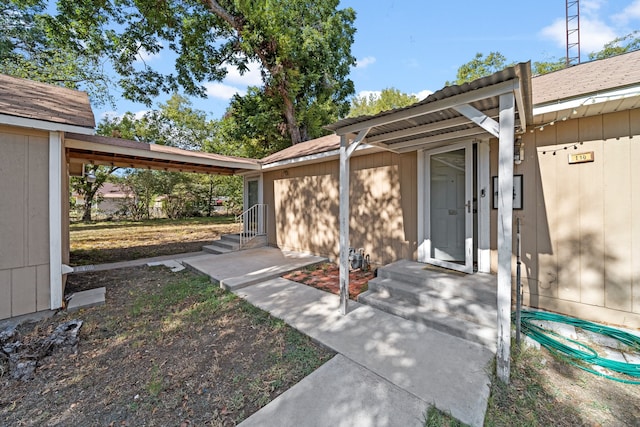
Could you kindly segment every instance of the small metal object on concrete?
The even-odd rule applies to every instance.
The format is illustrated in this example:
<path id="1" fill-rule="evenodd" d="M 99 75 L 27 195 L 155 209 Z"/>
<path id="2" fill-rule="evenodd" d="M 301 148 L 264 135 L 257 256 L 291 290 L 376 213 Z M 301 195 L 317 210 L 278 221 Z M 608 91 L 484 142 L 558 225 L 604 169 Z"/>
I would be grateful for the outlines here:
<path id="1" fill-rule="evenodd" d="M 75 311 L 80 309 L 103 305 L 105 304 L 106 287 L 102 287 L 89 290 L 77 292 L 69 296 L 67 307 L 67 312 Z"/>

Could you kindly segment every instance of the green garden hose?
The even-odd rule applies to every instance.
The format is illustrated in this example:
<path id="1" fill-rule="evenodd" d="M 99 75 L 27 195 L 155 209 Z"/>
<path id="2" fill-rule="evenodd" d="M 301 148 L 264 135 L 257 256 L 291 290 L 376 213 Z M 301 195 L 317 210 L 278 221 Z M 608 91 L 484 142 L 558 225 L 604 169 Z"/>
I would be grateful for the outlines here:
<path id="1" fill-rule="evenodd" d="M 627 379 L 604 374 L 589 367 L 584 364 L 599 366 L 608 370 L 629 376 L 633 378 L 640 378 L 640 364 L 626 363 L 600 357 L 596 351 L 583 343 L 564 337 L 552 331 L 547 330 L 533 323 L 535 321 L 548 321 L 567 324 L 583 330 L 592 332 L 615 339 L 624 345 L 628 347 L 628 351 L 640 353 L 640 337 L 625 331 L 579 319 L 552 313 L 535 311 L 521 310 L 521 329 L 523 333 L 538 342 L 552 353 L 568 359 L 570 363 L 586 371 L 617 381 L 630 384 L 640 384 L 640 380 Z"/>

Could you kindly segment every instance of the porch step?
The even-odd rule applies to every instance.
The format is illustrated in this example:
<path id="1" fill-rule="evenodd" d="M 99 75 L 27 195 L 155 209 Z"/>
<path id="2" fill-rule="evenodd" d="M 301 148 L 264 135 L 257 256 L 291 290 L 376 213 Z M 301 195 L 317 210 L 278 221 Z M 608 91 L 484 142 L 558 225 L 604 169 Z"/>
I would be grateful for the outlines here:
<path id="1" fill-rule="evenodd" d="M 203 251 L 214 254 L 222 254 L 240 250 L 241 249 L 257 248 L 258 247 L 266 246 L 267 242 L 267 237 L 262 235 L 254 236 L 251 240 L 247 241 L 240 249 L 240 233 L 235 233 L 233 234 L 225 234 L 221 235 L 220 239 L 213 241 L 211 245 L 203 246 Z"/>
<path id="2" fill-rule="evenodd" d="M 358 296 L 358 302 L 368 305 L 397 316 L 420 323 L 442 332 L 480 344 L 495 352 L 497 336 L 496 328 L 482 325 L 455 317 L 448 314 L 435 311 L 431 311 L 415 304 L 411 304 L 402 299 L 393 297 L 368 290 Z"/>
<path id="3" fill-rule="evenodd" d="M 497 309 L 496 308 L 496 290 L 495 277 L 487 274 L 477 274 L 469 275 L 429 266 L 416 262 L 401 260 L 378 269 L 378 277 L 369 281 L 368 291 L 359 296 L 358 301 L 411 320 L 419 322 L 447 333 L 477 342 L 495 350 Z"/>

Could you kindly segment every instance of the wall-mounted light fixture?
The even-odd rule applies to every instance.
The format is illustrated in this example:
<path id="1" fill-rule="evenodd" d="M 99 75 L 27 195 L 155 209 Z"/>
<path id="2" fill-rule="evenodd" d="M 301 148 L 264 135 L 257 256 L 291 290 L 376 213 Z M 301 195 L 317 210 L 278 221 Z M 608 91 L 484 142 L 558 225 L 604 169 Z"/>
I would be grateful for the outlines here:
<path id="1" fill-rule="evenodd" d="M 521 164 L 524 159 L 524 142 L 523 142 L 521 137 L 517 137 L 514 143 L 514 163 L 517 165 Z"/>

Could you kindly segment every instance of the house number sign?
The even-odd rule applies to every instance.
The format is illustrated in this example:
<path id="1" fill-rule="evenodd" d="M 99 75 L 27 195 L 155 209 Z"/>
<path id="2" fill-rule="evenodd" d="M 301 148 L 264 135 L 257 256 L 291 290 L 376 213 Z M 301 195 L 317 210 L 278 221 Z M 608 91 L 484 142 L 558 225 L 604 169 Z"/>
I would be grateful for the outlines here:
<path id="1" fill-rule="evenodd" d="M 592 151 L 590 152 L 586 152 L 573 154 L 569 154 L 568 157 L 568 163 L 571 164 L 584 163 L 589 162 L 593 162 L 594 160 L 594 152 Z"/>

